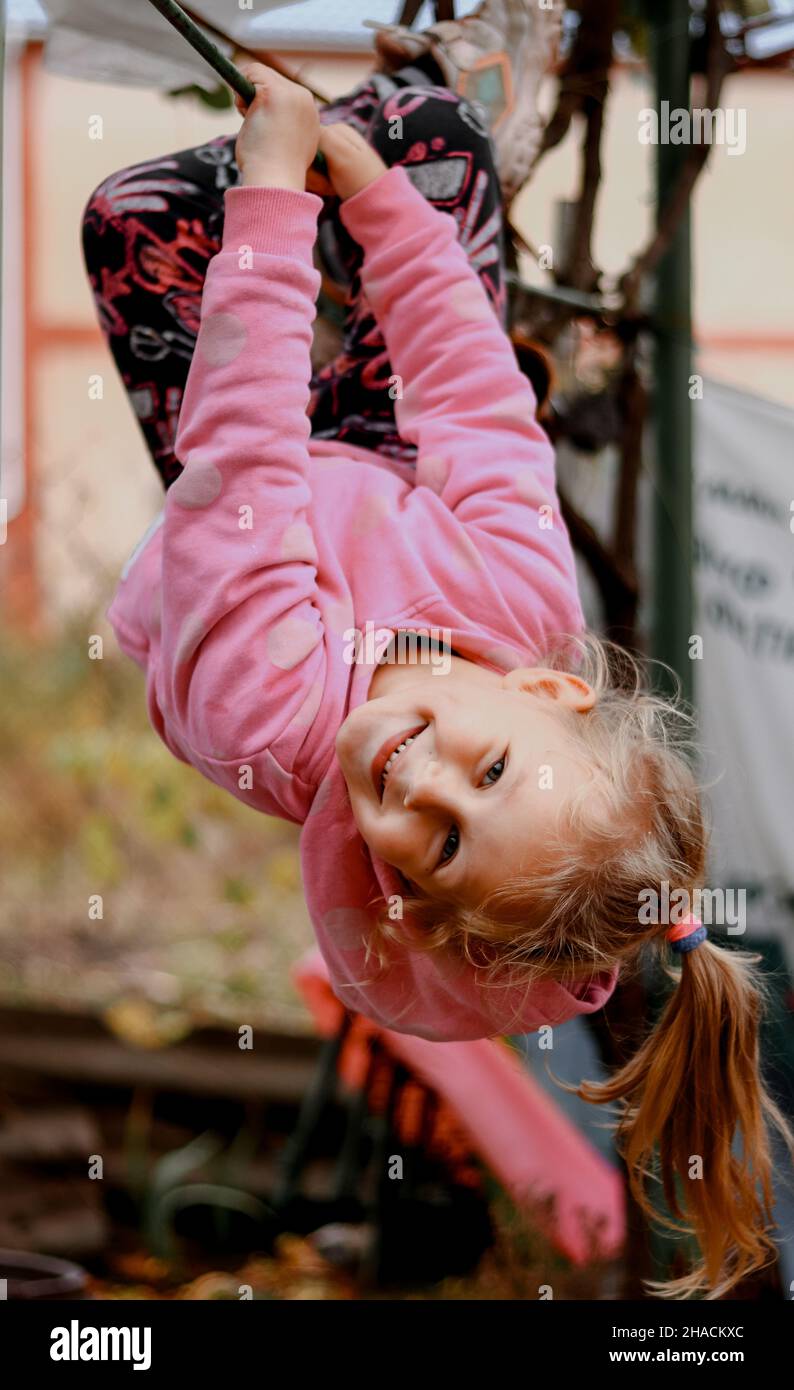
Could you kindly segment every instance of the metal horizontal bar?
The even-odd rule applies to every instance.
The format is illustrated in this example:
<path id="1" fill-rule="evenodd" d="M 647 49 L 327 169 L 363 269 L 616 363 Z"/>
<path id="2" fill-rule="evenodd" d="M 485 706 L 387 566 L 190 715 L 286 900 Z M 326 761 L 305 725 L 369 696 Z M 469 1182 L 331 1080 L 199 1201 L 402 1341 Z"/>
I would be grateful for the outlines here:
<path id="1" fill-rule="evenodd" d="M 607 315 L 615 312 L 620 302 L 616 296 L 613 302 L 598 295 L 560 286 L 537 286 L 524 281 L 515 272 L 507 271 L 506 280 L 526 294 L 590 312 Z"/>

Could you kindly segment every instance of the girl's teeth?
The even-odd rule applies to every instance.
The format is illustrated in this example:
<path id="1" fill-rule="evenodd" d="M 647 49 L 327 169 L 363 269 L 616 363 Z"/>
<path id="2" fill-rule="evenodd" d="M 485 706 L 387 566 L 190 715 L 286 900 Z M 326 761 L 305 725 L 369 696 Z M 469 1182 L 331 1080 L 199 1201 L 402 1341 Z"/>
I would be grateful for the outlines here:
<path id="1" fill-rule="evenodd" d="M 415 740 L 413 735 L 399 745 L 395 751 L 391 754 L 384 767 L 382 777 L 384 782 L 391 767 L 400 753 Z"/>

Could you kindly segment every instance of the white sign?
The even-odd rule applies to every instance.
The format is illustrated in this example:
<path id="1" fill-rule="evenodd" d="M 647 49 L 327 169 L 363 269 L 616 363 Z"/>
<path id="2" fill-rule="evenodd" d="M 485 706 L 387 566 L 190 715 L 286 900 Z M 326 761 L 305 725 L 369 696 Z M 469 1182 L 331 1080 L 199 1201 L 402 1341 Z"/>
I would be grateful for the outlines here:
<path id="1" fill-rule="evenodd" d="M 794 411 L 707 380 L 702 398 L 693 407 L 695 433 L 696 633 L 703 637 L 703 658 L 694 662 L 696 691 L 708 780 L 716 779 L 707 792 L 714 816 L 713 853 L 708 882 L 747 889 L 748 934 L 779 936 L 794 967 Z"/>

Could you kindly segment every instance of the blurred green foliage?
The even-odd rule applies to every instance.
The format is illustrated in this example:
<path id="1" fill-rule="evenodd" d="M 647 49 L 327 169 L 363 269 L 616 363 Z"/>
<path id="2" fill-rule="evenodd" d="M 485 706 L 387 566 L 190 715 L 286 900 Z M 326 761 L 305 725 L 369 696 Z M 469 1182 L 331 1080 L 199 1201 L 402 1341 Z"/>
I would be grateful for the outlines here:
<path id="1" fill-rule="evenodd" d="M 109 635 L 102 661 L 88 658 L 88 634 L 97 632 L 96 618 L 74 622 L 55 639 L 42 643 L 7 640 L 0 655 L 0 852 L 3 858 L 4 909 L 0 923 L 0 1000 L 106 1010 L 111 1024 L 157 1041 L 159 1013 L 165 1042 L 179 1019 L 237 1021 L 244 1001 L 247 1021 L 306 1029 L 309 1020 L 289 980 L 290 965 L 313 940 L 301 892 L 296 827 L 252 811 L 172 757 L 147 723 L 142 673 L 116 651 Z M 101 897 L 101 918 L 89 913 L 89 899 Z"/>
<path id="2" fill-rule="evenodd" d="M 206 89 L 197 84 L 189 84 L 183 87 L 171 90 L 168 95 L 172 97 L 185 97 L 197 100 L 201 105 L 206 106 L 213 110 L 227 110 L 233 106 L 233 99 L 231 91 L 223 84 L 219 83 L 215 88 Z"/>

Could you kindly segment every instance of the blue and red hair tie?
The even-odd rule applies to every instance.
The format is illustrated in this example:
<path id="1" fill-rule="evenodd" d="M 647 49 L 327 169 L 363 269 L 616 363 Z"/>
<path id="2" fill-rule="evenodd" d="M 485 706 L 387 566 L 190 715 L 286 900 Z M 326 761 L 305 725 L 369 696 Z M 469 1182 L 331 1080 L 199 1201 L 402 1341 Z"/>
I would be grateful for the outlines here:
<path id="1" fill-rule="evenodd" d="M 694 950 L 708 938 L 708 932 L 701 920 L 690 915 L 682 921 L 671 926 L 666 933 L 666 939 L 670 945 L 672 950 L 678 954 L 686 954 Z"/>

